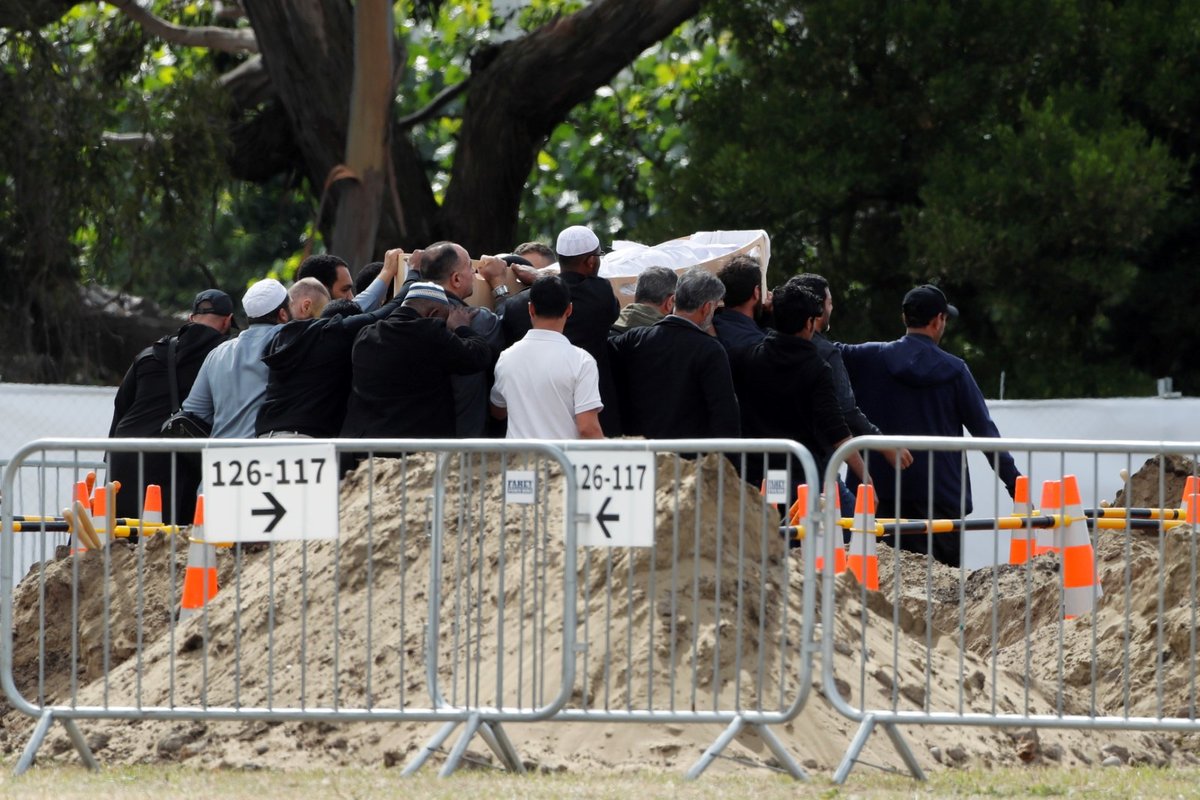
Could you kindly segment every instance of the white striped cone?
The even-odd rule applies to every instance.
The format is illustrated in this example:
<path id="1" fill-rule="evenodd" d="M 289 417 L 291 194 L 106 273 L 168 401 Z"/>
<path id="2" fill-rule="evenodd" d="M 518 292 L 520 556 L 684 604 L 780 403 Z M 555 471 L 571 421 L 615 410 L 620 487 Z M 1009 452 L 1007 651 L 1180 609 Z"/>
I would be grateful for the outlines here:
<path id="1" fill-rule="evenodd" d="M 847 556 L 847 567 L 868 590 L 879 590 L 877 551 L 875 529 L 875 495 L 873 486 L 866 484 L 858 486 L 854 515 Z"/>
<path id="2" fill-rule="evenodd" d="M 1061 515 L 1061 481 L 1045 481 L 1043 484 L 1041 501 L 1039 509 L 1042 515 L 1052 516 Z M 1057 551 L 1057 528 L 1039 528 L 1036 532 L 1033 550 L 1034 556 Z"/>
<path id="3" fill-rule="evenodd" d="M 1026 562 L 1031 555 L 1030 540 L 1030 530 L 1025 528 L 1011 530 L 1009 564 L 1020 564 Z M 1027 519 L 1030 513 L 1029 492 L 1029 476 L 1018 476 L 1016 479 L 1014 495 L 1013 517 L 1021 519 Z"/>
<path id="4" fill-rule="evenodd" d="M 1074 475 L 1065 475 L 1062 480 L 1064 504 L 1064 515 L 1070 519 L 1063 531 L 1062 570 L 1064 593 L 1064 615 L 1069 618 L 1092 612 L 1095 608 L 1095 601 L 1103 596 L 1102 587 L 1096 577 L 1094 549 L 1087 526 L 1077 480 Z"/>
<path id="5" fill-rule="evenodd" d="M 206 603 L 218 594 L 218 578 L 214 546 L 204 541 L 204 508 L 203 495 L 198 495 L 195 515 L 189 538 L 188 560 L 184 580 L 180 611 L 178 621 L 182 622 L 202 611 Z"/>
<path id="6" fill-rule="evenodd" d="M 93 526 L 96 532 L 101 548 L 106 545 L 108 538 L 108 499 L 106 487 L 96 486 L 93 492 L 91 505 Z"/>

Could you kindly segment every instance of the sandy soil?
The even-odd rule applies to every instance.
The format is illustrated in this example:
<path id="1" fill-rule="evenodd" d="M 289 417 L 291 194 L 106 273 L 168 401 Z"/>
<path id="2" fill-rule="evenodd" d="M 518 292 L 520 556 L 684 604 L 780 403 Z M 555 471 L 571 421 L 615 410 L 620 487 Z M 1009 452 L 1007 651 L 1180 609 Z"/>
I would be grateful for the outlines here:
<path id="1" fill-rule="evenodd" d="M 67 703 L 75 686 L 79 704 L 310 707 L 404 709 L 429 708 L 423 662 L 428 624 L 437 625 L 438 679 L 443 696 L 528 709 L 550 701 L 561 689 L 565 560 L 559 537 L 563 511 L 554 468 L 542 468 L 543 513 L 504 505 L 498 460 L 453 466 L 447 477 L 449 525 L 441 567 L 443 599 L 431 620 L 429 512 L 436 463 L 427 456 L 366 464 L 343 482 L 339 542 L 281 543 L 249 552 L 219 551 L 221 591 L 206 615 L 172 626 L 186 549 L 161 538 L 49 563 L 22 582 L 16 598 L 14 676 L 24 696 Z M 965 574 L 880 546 L 881 592 L 865 592 L 849 574 L 837 579 L 831 684 L 853 706 L 954 712 L 1195 716 L 1196 547 L 1190 529 L 1161 536 L 1107 532 L 1096 538 L 1104 594 L 1095 613 L 1065 622 L 1059 617 L 1059 565 L 1055 557 Z M 801 694 L 801 566 L 775 535 L 737 537 L 740 528 L 778 519 L 720 458 L 680 461 L 659 456 L 655 548 L 579 552 L 579 656 L 566 707 L 571 710 L 786 708 Z M 434 723 L 84 721 L 80 724 L 102 761 L 130 763 L 183 760 L 208 766 L 285 768 L 354 764 L 400 766 L 440 727 Z M 1198 737 L 1130 732 L 931 727 L 904 729 L 919 759 L 929 768 L 1032 763 L 1197 763 Z M 686 768 L 720 732 L 720 725 L 575 721 L 505 724 L 526 764 L 544 770 Z M 807 704 L 795 719 L 774 730 L 810 769 L 830 770 L 838 763 L 857 727 L 829 703 L 817 663 Z M 0 721 L 0 750 L 21 748 L 34 723 L 11 709 Z M 1159 470 L 1149 464 L 1129 482 L 1134 505 L 1157 505 Z M 725 754 L 769 764 L 771 755 L 753 734 L 744 733 Z M 875 735 L 862 755 L 870 763 L 899 765 L 886 736 Z M 74 759 L 64 736 L 57 730 L 42 748 L 41 758 Z M 482 764 L 494 759 L 478 739 L 469 752 Z M 742 768 L 720 760 L 715 769 Z"/>

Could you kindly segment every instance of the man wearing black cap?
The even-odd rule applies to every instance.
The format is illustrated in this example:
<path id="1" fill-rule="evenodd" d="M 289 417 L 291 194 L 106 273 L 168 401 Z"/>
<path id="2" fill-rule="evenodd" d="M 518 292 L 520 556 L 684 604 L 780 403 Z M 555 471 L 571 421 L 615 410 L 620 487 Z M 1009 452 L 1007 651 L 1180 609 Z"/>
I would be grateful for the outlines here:
<path id="1" fill-rule="evenodd" d="M 120 438 L 157 436 L 163 424 L 187 396 L 208 353 L 223 341 L 230 328 L 234 303 L 225 292 L 210 288 L 195 295 L 189 320 L 175 335 L 163 337 L 139 353 L 124 378 L 116 394 L 109 438 Z M 190 522 L 194 511 L 195 489 L 200 474 L 192 474 L 189 460 L 181 457 L 176 460 L 174 502 L 172 498 L 172 454 L 145 454 L 140 477 L 138 453 L 109 453 L 109 480 L 120 480 L 126 489 L 117 495 L 116 517 L 140 517 L 141 487 L 152 482 L 163 488 L 164 515 L 177 522 Z M 176 392 L 172 394 L 169 382 L 171 355 L 175 361 Z"/>
<path id="2" fill-rule="evenodd" d="M 923 284 L 906 293 L 902 306 L 906 335 L 896 341 L 843 345 L 843 359 L 861 409 L 885 434 L 925 436 L 961 436 L 965 428 L 972 436 L 998 438 L 1000 433 L 991 419 L 982 394 L 964 361 L 939 348 L 948 320 L 958 317 L 958 310 L 935 285 Z M 959 518 L 972 512 L 970 480 L 961 452 L 913 451 L 911 466 L 900 473 L 899 517 L 911 519 Z M 891 517 L 897 507 L 895 470 L 880 454 L 871 454 L 867 465 L 879 499 L 878 514 Z M 961 561 L 961 542 L 958 534 L 934 534 L 932 554 L 939 561 L 956 567 Z M 992 464 L 1011 497 L 1018 472 L 1011 454 L 1003 451 Z M 917 552 L 927 552 L 927 533 L 902 535 L 901 548 Z M 930 457 L 932 461 L 932 506 L 929 502 Z M 846 482 L 853 490 L 859 481 L 852 473 Z"/>

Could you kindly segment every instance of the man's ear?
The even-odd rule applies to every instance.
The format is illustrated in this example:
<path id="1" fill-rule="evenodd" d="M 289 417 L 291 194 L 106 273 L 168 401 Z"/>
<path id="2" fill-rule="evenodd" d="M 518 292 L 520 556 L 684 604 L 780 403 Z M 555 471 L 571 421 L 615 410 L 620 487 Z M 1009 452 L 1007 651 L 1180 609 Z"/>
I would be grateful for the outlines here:
<path id="1" fill-rule="evenodd" d="M 565 319 L 569 319 L 573 312 L 573 302 L 569 302 L 568 306 L 565 313 Z"/>
<path id="2" fill-rule="evenodd" d="M 528 313 L 531 320 L 536 316 L 536 312 L 535 307 L 532 301 L 528 302 Z"/>

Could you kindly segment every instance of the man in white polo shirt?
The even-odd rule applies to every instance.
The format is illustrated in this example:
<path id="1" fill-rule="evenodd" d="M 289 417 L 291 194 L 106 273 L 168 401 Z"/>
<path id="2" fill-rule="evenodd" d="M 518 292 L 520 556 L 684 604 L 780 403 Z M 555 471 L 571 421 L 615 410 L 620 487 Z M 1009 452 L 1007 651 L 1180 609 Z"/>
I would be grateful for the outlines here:
<path id="1" fill-rule="evenodd" d="M 491 414 L 499 419 L 508 418 L 507 438 L 515 439 L 551 439 L 604 438 L 598 415 L 603 406 L 600 398 L 598 369 L 594 358 L 584 350 L 571 344 L 562 332 L 572 312 L 569 288 L 560 276 L 547 276 L 537 280 L 530 289 L 528 311 L 533 329 L 501 354 L 495 368 L 495 383 L 490 395 Z"/>

